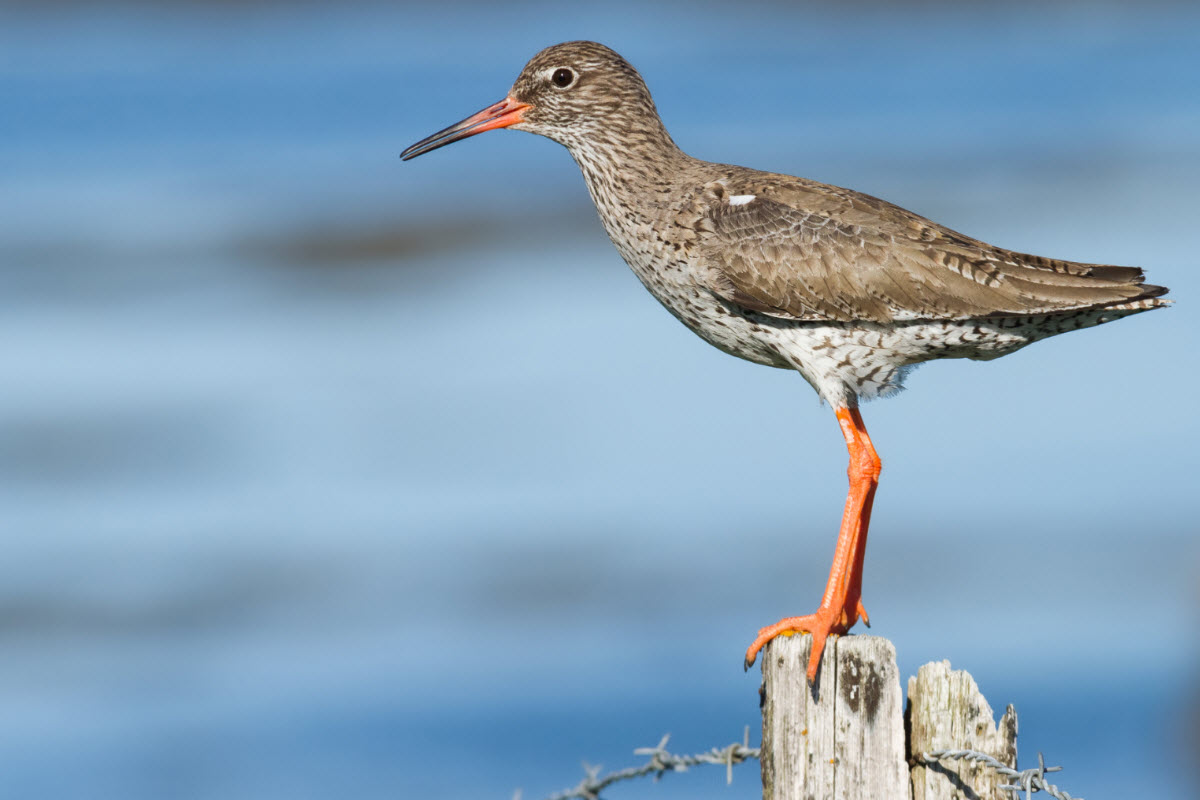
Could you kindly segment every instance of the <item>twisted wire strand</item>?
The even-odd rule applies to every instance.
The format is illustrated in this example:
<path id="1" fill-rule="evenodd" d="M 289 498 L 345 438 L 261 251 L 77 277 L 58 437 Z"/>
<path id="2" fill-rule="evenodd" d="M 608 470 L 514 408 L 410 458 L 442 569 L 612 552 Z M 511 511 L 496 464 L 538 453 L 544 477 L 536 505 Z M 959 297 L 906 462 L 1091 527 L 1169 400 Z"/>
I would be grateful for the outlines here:
<path id="1" fill-rule="evenodd" d="M 1006 765 L 989 755 L 981 752 L 967 749 L 957 750 L 940 750 L 921 754 L 920 760 L 930 764 L 949 759 L 954 760 L 958 759 L 967 760 L 986 765 L 994 771 L 1011 779 L 1012 782 L 999 788 L 1013 793 L 1018 797 L 1022 792 L 1028 800 L 1034 792 L 1043 791 L 1058 800 L 1084 800 L 1071 795 L 1045 780 L 1046 773 L 1061 771 L 1062 766 L 1046 767 L 1042 753 L 1038 752 L 1038 767 L 1017 770 Z"/>
<path id="2" fill-rule="evenodd" d="M 599 800 L 601 791 L 618 782 L 654 774 L 656 780 L 668 772 L 682 772 L 693 766 L 704 764 L 725 765 L 727 783 L 732 783 L 732 767 L 747 760 L 760 758 L 760 749 L 749 747 L 749 728 L 747 727 L 742 741 L 733 743 L 723 748 L 713 748 L 709 751 L 690 755 L 673 754 L 666 749 L 671 734 L 666 734 L 656 746 L 635 749 L 635 755 L 649 756 L 648 762 L 639 766 L 631 767 L 600 776 L 600 766 L 584 765 L 586 776 L 575 786 L 550 796 L 545 800 Z"/>
<path id="3" fill-rule="evenodd" d="M 646 763 L 601 775 L 601 766 L 584 764 L 585 776 L 577 785 L 550 796 L 545 800 L 600 800 L 602 791 L 619 782 L 652 775 L 657 780 L 669 772 L 683 772 L 694 766 L 705 764 L 726 766 L 726 782 L 731 784 L 733 765 L 761 757 L 761 749 L 749 746 L 749 727 L 746 727 L 742 741 L 700 753 L 688 755 L 673 754 L 667 750 L 670 734 L 665 735 L 656 746 L 635 749 L 634 754 L 649 757 Z M 967 760 L 983 765 L 1010 779 L 1010 783 L 998 788 L 1012 793 L 1015 799 L 1023 794 L 1027 800 L 1036 792 L 1045 792 L 1057 800 L 1080 800 L 1046 780 L 1046 774 L 1061 771 L 1061 767 L 1046 767 L 1042 754 L 1038 753 L 1038 766 L 1021 770 L 1014 769 L 985 753 L 968 749 L 945 749 L 921 754 L 915 759 L 918 763 L 935 764 L 945 760 Z M 514 800 L 521 800 L 520 790 L 513 794 Z"/>

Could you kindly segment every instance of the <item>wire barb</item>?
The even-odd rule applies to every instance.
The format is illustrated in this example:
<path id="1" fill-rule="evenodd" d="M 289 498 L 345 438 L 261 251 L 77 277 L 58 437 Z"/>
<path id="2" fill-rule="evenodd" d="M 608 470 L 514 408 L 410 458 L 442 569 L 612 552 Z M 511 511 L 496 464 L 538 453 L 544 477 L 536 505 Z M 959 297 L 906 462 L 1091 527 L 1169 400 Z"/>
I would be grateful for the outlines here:
<path id="1" fill-rule="evenodd" d="M 1006 765 L 988 754 L 972 750 L 962 749 L 960 750 L 940 750 L 921 754 L 918 761 L 929 764 L 933 764 L 945 759 L 961 759 L 983 764 L 989 767 L 994 771 L 1011 779 L 1011 783 L 997 788 L 1013 793 L 1014 798 L 1024 793 L 1026 800 L 1031 800 L 1034 792 L 1043 791 L 1058 800 L 1084 800 L 1071 795 L 1045 780 L 1045 774 L 1060 771 L 1061 767 L 1046 767 L 1042 753 L 1038 753 L 1038 767 L 1017 770 Z"/>
<path id="2" fill-rule="evenodd" d="M 598 767 L 585 767 L 586 776 L 575 786 L 550 796 L 545 800 L 600 800 L 600 793 L 613 784 L 621 781 L 652 775 L 658 779 L 668 772 L 685 772 L 690 767 L 703 764 L 725 765 L 727 782 L 732 782 L 732 770 L 734 765 L 760 757 L 760 749 L 749 747 L 749 729 L 747 725 L 742 742 L 732 743 L 723 748 L 713 748 L 706 752 L 690 755 L 677 755 L 666 750 L 670 735 L 665 735 L 656 746 L 635 749 L 633 754 L 650 757 L 646 763 L 636 767 L 630 767 L 600 776 Z"/>

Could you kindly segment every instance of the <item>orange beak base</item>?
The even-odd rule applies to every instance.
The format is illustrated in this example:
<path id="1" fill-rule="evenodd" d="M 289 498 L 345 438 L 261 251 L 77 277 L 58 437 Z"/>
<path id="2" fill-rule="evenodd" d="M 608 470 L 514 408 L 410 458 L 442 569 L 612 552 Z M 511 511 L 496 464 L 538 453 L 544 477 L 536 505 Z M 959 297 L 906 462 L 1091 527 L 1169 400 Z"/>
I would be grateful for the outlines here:
<path id="1" fill-rule="evenodd" d="M 507 127 L 523 121 L 523 114 L 530 106 L 515 100 L 510 96 L 500 102 L 490 106 L 471 116 L 416 143 L 403 151 L 400 158 L 406 161 L 457 141 L 488 131 Z"/>

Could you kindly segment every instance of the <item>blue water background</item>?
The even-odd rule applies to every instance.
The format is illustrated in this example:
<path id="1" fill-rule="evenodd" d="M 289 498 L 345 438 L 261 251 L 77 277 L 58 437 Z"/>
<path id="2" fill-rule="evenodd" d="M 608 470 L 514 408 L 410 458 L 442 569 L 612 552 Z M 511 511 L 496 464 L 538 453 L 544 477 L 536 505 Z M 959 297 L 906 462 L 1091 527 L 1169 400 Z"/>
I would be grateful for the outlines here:
<path id="1" fill-rule="evenodd" d="M 592 8 L 569 4 L 19 4 L 0 7 L 0 527 L 0 796 L 62 798 L 267 798 L 540 797 L 578 781 L 581 760 L 619 768 L 667 731 L 682 752 L 726 744 L 758 724 L 758 674 L 742 675 L 740 657 L 757 626 L 812 608 L 823 589 L 844 491 L 844 448 L 832 417 L 798 376 L 737 361 L 705 345 L 656 306 L 605 240 L 571 158 L 557 145 L 525 134 L 494 133 L 401 165 L 401 148 L 501 97 L 531 53 L 558 40 L 590 37 L 610 44 L 641 68 L 677 141 L 693 155 L 852 185 L 1004 247 L 1087 261 L 1142 265 L 1180 300 L 1175 308 L 1045 342 L 997 363 L 941 362 L 916 371 L 905 394 L 864 410 L 886 465 L 867 558 L 865 599 L 877 632 L 896 642 L 903 675 L 936 658 L 972 672 L 995 707 L 1018 706 L 1023 765 L 1039 750 L 1066 768 L 1058 783 L 1083 797 L 1195 797 L 1200 544 L 1196 520 L 1196 238 L 1200 176 L 1200 11 L 1193 4 L 615 4 Z M 742 766 L 728 788 L 717 768 L 609 790 L 612 798 L 757 797 L 756 768 Z"/>

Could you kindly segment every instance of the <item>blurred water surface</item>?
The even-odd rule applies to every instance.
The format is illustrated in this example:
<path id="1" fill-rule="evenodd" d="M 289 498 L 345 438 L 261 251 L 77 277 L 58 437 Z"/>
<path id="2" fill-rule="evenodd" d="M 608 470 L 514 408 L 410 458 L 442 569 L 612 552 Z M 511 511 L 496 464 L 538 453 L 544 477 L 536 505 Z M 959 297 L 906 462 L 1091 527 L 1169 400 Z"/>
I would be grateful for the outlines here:
<path id="1" fill-rule="evenodd" d="M 1080 260 L 1142 264 L 1181 301 L 1177 308 L 1046 342 L 1000 362 L 928 364 L 900 398 L 865 409 L 886 466 L 867 564 L 866 600 L 878 632 L 896 641 L 904 673 L 940 657 L 973 672 L 994 704 L 1016 703 L 1026 764 L 1038 748 L 1067 768 L 1059 783 L 1077 795 L 1187 797 L 1186 699 L 1195 691 L 1198 540 L 1191 504 L 1199 436 L 1187 403 L 1195 388 L 1194 237 L 1200 167 L 1200 13 L 1194 5 L 616 4 L 593 10 L 556 4 L 94 4 L 3 7 L 0 46 L 0 514 L 6 557 L 0 561 L 0 796 L 68 798 L 502 797 L 519 785 L 532 799 L 576 782 L 581 758 L 618 767 L 669 730 L 681 751 L 727 743 L 757 721 L 757 679 L 737 666 L 755 628 L 819 600 L 844 489 L 844 451 L 831 415 L 797 376 L 738 362 L 702 344 L 653 303 L 607 244 L 566 151 L 537 137 L 495 134 L 401 165 L 401 148 L 501 97 L 531 53 L 558 40 L 590 37 L 614 46 L 643 71 L 678 142 L 694 155 L 812 177 L 874 193 L 999 245 Z M 756 796 L 754 767 L 742 767 L 729 789 L 714 770 L 611 791 L 613 797 Z"/>

